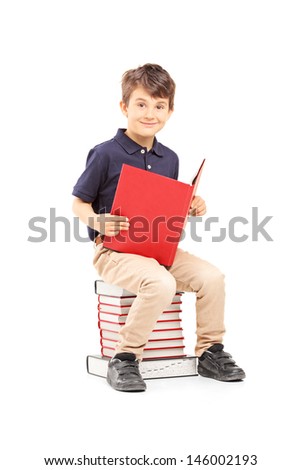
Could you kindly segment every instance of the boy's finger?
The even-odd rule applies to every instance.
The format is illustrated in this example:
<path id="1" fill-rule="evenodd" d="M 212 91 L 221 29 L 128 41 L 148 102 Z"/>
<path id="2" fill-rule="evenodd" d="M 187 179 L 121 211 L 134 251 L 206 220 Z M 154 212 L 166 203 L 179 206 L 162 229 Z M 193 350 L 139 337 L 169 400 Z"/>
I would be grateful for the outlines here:
<path id="1" fill-rule="evenodd" d="M 115 230 L 119 230 L 117 231 L 123 230 L 127 230 L 129 228 L 129 224 L 128 222 L 110 221 L 109 223 L 108 221 L 106 225 L 110 228 L 108 229 Z"/>
<path id="2" fill-rule="evenodd" d="M 106 215 L 105 220 L 106 218 L 106 222 L 120 222 L 118 223 L 124 222 L 128 222 L 129 220 L 128 218 L 124 216 L 110 215 Z"/>

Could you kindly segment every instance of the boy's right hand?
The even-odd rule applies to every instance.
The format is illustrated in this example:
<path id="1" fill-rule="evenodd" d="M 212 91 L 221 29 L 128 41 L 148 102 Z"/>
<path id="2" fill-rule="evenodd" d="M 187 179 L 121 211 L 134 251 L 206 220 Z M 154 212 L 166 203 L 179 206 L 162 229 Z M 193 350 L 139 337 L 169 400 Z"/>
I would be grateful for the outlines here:
<path id="1" fill-rule="evenodd" d="M 109 213 L 103 214 L 97 214 L 97 220 L 99 224 L 99 232 L 104 235 L 109 236 L 116 236 L 122 230 L 128 230 L 130 225 L 127 217 L 121 216 L 113 215 Z"/>

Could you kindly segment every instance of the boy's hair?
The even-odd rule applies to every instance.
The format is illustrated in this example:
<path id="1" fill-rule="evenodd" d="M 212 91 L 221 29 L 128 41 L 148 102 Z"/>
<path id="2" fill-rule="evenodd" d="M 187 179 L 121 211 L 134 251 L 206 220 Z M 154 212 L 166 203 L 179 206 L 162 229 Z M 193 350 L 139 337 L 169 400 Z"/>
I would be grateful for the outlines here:
<path id="1" fill-rule="evenodd" d="M 122 77 L 122 101 L 127 105 L 128 105 L 131 94 L 137 87 L 141 86 L 154 98 L 160 97 L 161 98 L 169 98 L 169 109 L 173 111 L 174 105 L 174 98 L 176 85 L 168 72 L 159 65 L 148 63 L 135 69 L 132 69 L 125 72 Z"/>

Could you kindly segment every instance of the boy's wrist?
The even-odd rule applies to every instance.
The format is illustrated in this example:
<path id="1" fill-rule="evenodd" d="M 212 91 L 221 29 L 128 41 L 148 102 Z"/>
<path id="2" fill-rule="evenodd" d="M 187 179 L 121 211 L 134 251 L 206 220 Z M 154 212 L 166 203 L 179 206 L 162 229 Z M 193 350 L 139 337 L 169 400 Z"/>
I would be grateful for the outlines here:
<path id="1" fill-rule="evenodd" d="M 102 235 L 105 235 L 105 228 L 106 218 L 107 214 L 105 213 L 101 214 L 96 214 L 94 218 L 94 229 Z"/>

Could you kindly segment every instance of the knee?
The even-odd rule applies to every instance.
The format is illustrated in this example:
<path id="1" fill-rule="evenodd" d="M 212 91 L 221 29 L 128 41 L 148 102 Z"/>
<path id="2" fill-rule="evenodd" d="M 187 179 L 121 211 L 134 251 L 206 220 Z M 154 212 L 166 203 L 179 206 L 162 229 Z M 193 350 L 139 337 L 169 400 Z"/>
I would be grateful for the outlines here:
<path id="1" fill-rule="evenodd" d="M 208 273 L 208 274 L 207 278 L 208 282 L 215 284 L 215 283 L 218 284 L 224 283 L 224 279 L 225 277 L 223 273 L 216 267 L 212 267 L 212 268 Z"/>
<path id="2" fill-rule="evenodd" d="M 161 300 L 162 303 L 167 305 L 172 302 L 174 296 L 176 292 L 176 281 L 174 277 L 167 271 L 162 275 L 154 278 L 150 277 L 145 281 L 144 286 L 144 290 L 148 290 L 154 293 L 157 298 Z"/>
<path id="3" fill-rule="evenodd" d="M 157 285 L 158 292 L 161 297 L 166 298 L 166 302 L 167 304 L 171 303 L 174 296 L 176 292 L 176 281 L 174 277 L 170 274 L 168 272 L 168 276 L 166 276 L 162 279 L 159 279 L 159 281 Z"/>
<path id="4" fill-rule="evenodd" d="M 212 266 L 210 270 L 208 270 L 205 276 L 203 275 L 199 277 L 197 291 L 202 291 L 203 293 L 205 292 L 212 291 L 219 292 L 224 291 L 225 287 L 225 277 L 223 273 L 217 268 L 213 266 Z"/>

